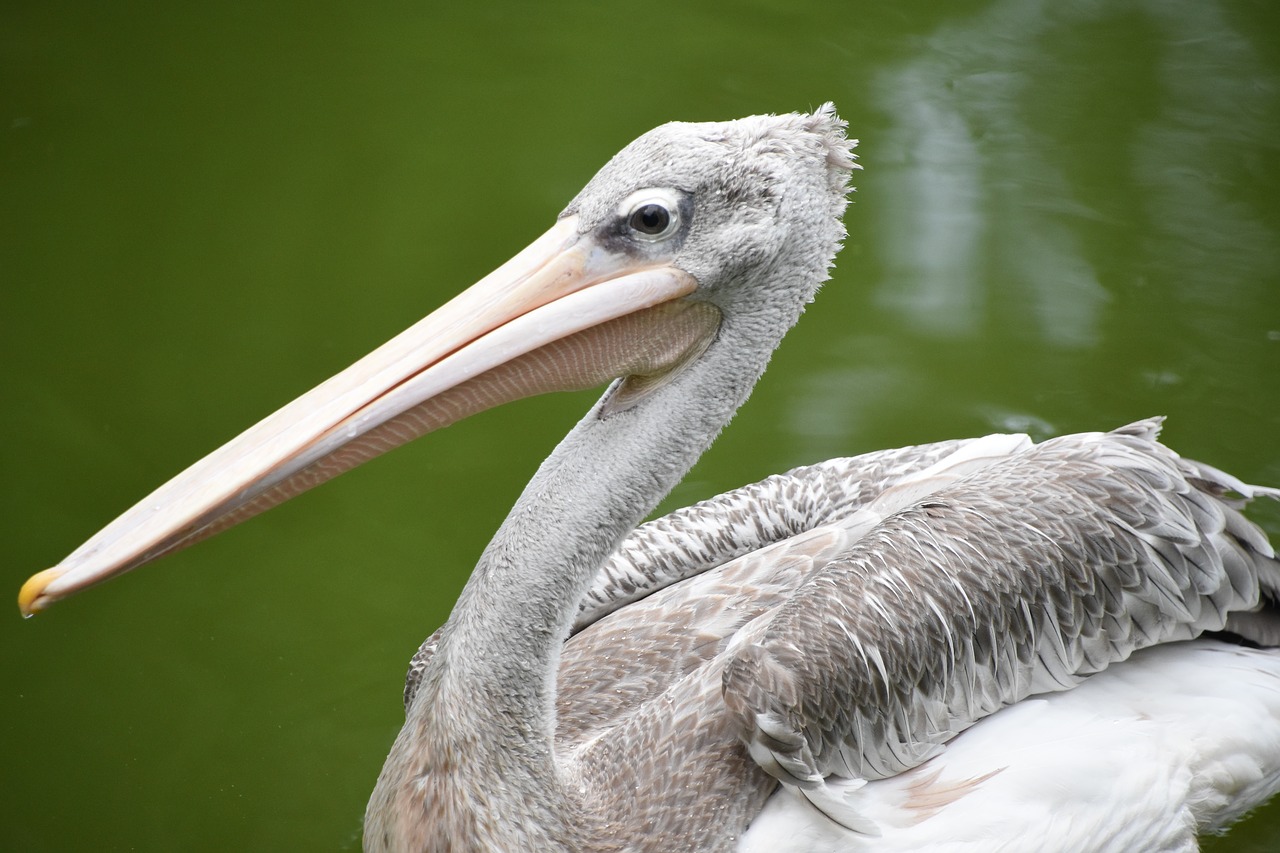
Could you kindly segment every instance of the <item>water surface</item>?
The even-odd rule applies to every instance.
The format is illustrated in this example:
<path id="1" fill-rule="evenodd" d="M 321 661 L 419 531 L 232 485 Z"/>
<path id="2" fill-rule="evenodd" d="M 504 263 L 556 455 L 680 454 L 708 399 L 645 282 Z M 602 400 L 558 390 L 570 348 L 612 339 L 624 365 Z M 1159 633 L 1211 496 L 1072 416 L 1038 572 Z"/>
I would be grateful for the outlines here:
<path id="1" fill-rule="evenodd" d="M 168 476 L 429 311 L 541 232 L 590 175 L 624 143 L 655 124 L 811 108 L 831 98 L 864 142 L 848 241 L 831 282 L 783 348 L 748 406 L 666 505 L 671 508 L 814 459 L 943 438 L 1019 429 L 1037 438 L 1166 414 L 1171 445 L 1254 482 L 1280 483 L 1280 30 L 1267 4 L 1200 0 L 850 4 L 771 0 L 724 11 L 720 3 L 402 4 L 375 8 L 279 2 L 204 9 L 160 3 L 44 4 L 0 11 L 0 350 L 3 401 L 0 493 L 9 588 L 58 559 Z M 401 720 L 400 685 L 409 654 L 445 617 L 477 555 L 539 461 L 587 406 L 591 394 L 524 401 L 428 438 L 202 546 L 65 603 L 37 620 L 0 619 L 5 846 L 23 850 L 355 850 L 364 802 Z M 1274 805 L 1211 849 L 1271 850 L 1280 819 Z M 1280 536 L 1275 506 L 1254 515 Z"/>

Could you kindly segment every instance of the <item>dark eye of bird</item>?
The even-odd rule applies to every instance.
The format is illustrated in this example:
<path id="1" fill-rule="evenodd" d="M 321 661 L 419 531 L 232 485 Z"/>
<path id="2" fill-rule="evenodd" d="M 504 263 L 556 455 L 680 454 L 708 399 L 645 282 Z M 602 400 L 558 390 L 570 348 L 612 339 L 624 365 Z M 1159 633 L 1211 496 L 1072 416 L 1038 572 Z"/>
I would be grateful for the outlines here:
<path id="1" fill-rule="evenodd" d="M 667 229 L 671 221 L 671 215 L 667 208 L 658 203 L 647 203 L 633 211 L 629 220 L 630 227 L 636 231 L 648 235 L 658 235 Z"/>

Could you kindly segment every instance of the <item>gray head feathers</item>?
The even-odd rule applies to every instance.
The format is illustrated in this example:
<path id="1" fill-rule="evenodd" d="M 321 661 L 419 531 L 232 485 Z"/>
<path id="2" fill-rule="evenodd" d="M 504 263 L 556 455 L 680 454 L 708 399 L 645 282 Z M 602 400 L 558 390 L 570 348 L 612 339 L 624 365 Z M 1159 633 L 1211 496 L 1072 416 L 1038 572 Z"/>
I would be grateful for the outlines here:
<path id="1" fill-rule="evenodd" d="M 860 168 L 855 161 L 857 140 L 846 138 L 847 122 L 839 118 L 830 101 L 811 114 L 758 115 L 725 122 L 669 122 L 642 135 L 612 157 L 563 212 L 580 214 L 585 223 L 593 223 L 612 211 L 611 202 L 635 190 L 652 186 L 671 186 L 693 193 L 720 170 L 709 167 L 718 164 L 722 167 L 733 161 L 742 163 L 759 155 L 774 155 L 794 163 L 820 160 L 826 167 L 829 195 L 839 198 L 838 209 L 831 211 L 837 218 L 842 213 L 851 170 Z"/>
<path id="2" fill-rule="evenodd" d="M 692 123 L 672 122 L 645 133 L 612 158 L 575 198 L 562 215 L 578 215 L 580 232 L 602 229 L 619 218 L 619 203 L 641 191 L 655 189 L 672 192 L 688 205 L 691 225 L 678 246 L 663 249 L 650 260 L 673 263 L 697 279 L 701 298 L 714 303 L 737 322 L 768 325 L 750 333 L 775 339 L 788 329 L 825 279 L 846 232 L 842 220 L 855 161 L 856 140 L 847 139 L 845 123 L 828 102 L 811 114 L 762 115 L 724 122 Z"/>

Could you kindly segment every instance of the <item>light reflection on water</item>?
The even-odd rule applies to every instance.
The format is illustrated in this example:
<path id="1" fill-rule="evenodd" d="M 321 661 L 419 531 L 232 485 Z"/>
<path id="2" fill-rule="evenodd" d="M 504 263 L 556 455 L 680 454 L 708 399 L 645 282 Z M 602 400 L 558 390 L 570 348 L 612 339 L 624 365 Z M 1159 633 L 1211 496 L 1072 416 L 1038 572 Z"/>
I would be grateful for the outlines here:
<path id="1" fill-rule="evenodd" d="M 1277 234 L 1233 194 L 1233 184 L 1272 143 L 1278 77 L 1260 63 L 1249 40 L 1230 26 L 1219 5 L 1199 2 L 1149 2 L 1141 5 L 1003 1 L 965 20 L 946 24 L 925 39 L 928 49 L 876 78 L 876 100 L 894 121 L 886 138 L 877 142 L 893 159 L 877 164 L 893 207 L 878 220 L 886 260 L 881 299 L 917 328 L 938 335 L 973 336 L 996 302 L 1013 303 L 1012 319 L 1030 324 L 1042 339 L 1054 345 L 1080 347 L 1096 344 L 1108 290 L 1099 280 L 1098 261 L 1078 226 L 1083 220 L 1107 229 L 1135 230 L 1123 210 L 1098 207 L 1071 176 L 1082 168 L 1074 141 L 1086 135 L 1108 134 L 1108 175 L 1133 188 L 1132 197 L 1141 200 L 1142 236 L 1127 250 L 1132 268 L 1171 275 L 1172 295 L 1181 299 L 1262 289 L 1277 260 Z M 1122 73 L 1155 81 L 1142 107 L 1100 127 L 1089 123 L 1093 103 L 1059 103 L 1057 123 L 1068 122 L 1067 134 L 1049 134 L 1033 123 L 1063 77 L 1076 73 L 1080 42 L 1118 21 L 1133 28 L 1133 16 L 1161 35 L 1156 50 L 1133 50 Z"/>

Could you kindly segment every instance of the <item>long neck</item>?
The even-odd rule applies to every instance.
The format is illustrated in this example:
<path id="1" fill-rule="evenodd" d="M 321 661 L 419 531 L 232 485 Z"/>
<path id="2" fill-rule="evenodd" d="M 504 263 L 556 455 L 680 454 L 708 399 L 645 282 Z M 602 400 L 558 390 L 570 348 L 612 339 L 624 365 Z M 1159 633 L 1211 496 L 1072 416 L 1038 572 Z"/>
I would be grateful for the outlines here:
<path id="1" fill-rule="evenodd" d="M 544 462 L 480 559 L 442 634 L 438 654 L 440 700 L 464 700 L 473 713 L 454 721 L 471 735 L 484 731 L 486 743 L 508 756 L 513 748 L 540 762 L 549 762 L 558 656 L 581 600 L 601 564 L 620 542 L 684 476 L 743 402 L 766 365 L 777 336 L 756 344 L 754 353 L 723 330 L 719 340 L 670 384 L 628 409 L 602 417 L 600 404 L 593 408 Z"/>

